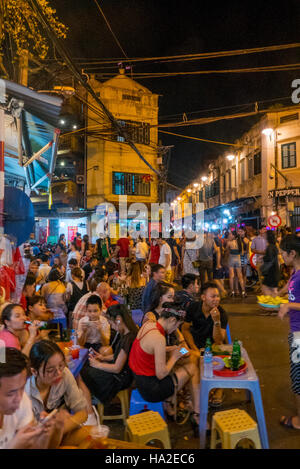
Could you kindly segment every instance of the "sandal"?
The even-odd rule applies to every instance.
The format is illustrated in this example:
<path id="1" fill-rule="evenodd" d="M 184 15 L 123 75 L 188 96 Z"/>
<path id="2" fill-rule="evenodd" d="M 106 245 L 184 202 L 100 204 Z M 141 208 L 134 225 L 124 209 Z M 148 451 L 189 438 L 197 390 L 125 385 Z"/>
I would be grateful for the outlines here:
<path id="1" fill-rule="evenodd" d="M 280 420 L 280 424 L 285 427 L 288 428 L 296 430 L 300 430 L 300 428 L 294 427 L 294 425 L 292 423 L 292 416 L 288 417 L 283 416 Z"/>

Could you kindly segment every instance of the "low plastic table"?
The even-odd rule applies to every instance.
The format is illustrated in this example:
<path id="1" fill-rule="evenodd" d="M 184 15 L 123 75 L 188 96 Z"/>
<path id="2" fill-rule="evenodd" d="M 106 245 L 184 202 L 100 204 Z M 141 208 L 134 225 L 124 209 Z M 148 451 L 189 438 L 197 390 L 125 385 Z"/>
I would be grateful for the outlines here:
<path id="1" fill-rule="evenodd" d="M 74 377 L 76 378 L 80 372 L 83 366 L 88 359 L 89 350 L 85 348 L 81 348 L 79 351 L 79 358 L 74 360 L 75 359 L 70 360 L 70 363 L 69 361 L 68 366 Z"/>
<path id="2" fill-rule="evenodd" d="M 242 348 L 242 356 L 247 364 L 248 368 L 246 373 L 237 377 L 226 377 L 214 376 L 211 378 L 207 378 L 203 377 L 204 365 L 202 357 L 200 363 L 200 414 L 199 428 L 200 444 L 201 449 L 205 448 L 208 405 L 209 393 L 211 389 L 218 388 L 245 389 L 252 393 L 255 407 L 258 425 L 262 448 L 267 449 L 269 448 L 268 438 L 264 414 L 263 406 L 260 389 L 259 380 L 257 375 L 245 349 Z"/>

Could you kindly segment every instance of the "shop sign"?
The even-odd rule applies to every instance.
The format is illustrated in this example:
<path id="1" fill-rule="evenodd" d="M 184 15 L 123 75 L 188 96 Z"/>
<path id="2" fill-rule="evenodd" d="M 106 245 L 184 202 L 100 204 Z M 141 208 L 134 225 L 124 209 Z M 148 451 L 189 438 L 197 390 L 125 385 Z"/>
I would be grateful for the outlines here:
<path id="1" fill-rule="evenodd" d="M 273 190 L 269 191 L 269 198 L 279 197 L 292 196 L 300 196 L 300 187 L 296 187 L 298 188 L 287 189 L 283 189 Z"/>
<path id="2" fill-rule="evenodd" d="M 77 226 L 68 226 L 68 242 L 72 242 L 74 239 L 78 230 Z"/>

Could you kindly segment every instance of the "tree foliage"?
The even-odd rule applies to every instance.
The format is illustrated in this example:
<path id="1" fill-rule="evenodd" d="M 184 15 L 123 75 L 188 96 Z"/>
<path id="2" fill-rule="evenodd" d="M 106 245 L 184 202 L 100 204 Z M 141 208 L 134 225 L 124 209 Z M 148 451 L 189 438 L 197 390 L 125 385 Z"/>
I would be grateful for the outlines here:
<path id="1" fill-rule="evenodd" d="M 12 42 L 17 55 L 21 55 L 24 49 L 28 50 L 36 55 L 42 60 L 46 57 L 49 47 L 48 41 L 44 34 L 42 26 L 36 14 L 31 7 L 27 0 L 0 0 L 0 43 L 1 49 L 3 49 L 4 41 L 8 39 Z M 52 8 L 47 0 L 37 0 L 43 12 L 52 28 L 53 32 L 60 38 L 66 38 L 67 28 L 64 24 L 59 21 L 56 15 L 56 10 Z"/>

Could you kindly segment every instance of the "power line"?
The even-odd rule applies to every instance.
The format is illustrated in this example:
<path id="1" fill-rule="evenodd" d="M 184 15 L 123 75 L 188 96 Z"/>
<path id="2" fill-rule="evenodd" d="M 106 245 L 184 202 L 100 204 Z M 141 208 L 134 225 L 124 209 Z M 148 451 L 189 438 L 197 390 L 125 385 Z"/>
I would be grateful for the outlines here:
<path id="1" fill-rule="evenodd" d="M 141 79 L 158 78 L 176 77 L 187 76 L 195 76 L 213 74 L 224 74 L 255 73 L 270 72 L 291 71 L 300 69 L 300 63 L 295 63 L 293 64 L 288 64 L 276 65 L 261 67 L 242 68 L 230 69 L 219 69 L 205 70 L 177 72 L 167 72 L 165 73 L 161 72 L 135 73 L 135 78 L 141 80 Z M 102 79 L 107 79 L 112 78 L 116 74 L 108 73 L 101 73 Z M 95 70 L 95 68 L 89 67 L 85 67 L 86 70 Z"/>
<path id="2" fill-rule="evenodd" d="M 128 144 L 145 164 L 156 174 L 160 177 L 160 174 L 144 157 L 127 134 L 101 100 L 89 84 L 90 83 L 86 83 L 83 77 L 75 65 L 59 39 L 56 36 L 48 22 L 48 20 L 44 14 L 43 10 L 41 8 L 38 0 L 29 0 L 32 6 L 38 17 L 45 28 L 49 37 L 55 45 L 58 51 L 73 74 L 78 81 L 87 91 L 94 99 L 100 107 L 107 117 L 116 131 L 122 136 Z"/>
<path id="3" fill-rule="evenodd" d="M 122 52 L 124 56 L 124 57 L 128 59 L 128 57 L 121 45 L 118 39 L 114 33 L 106 17 L 97 0 L 94 0 L 95 3 L 105 21 L 107 26 L 109 29 L 115 40 L 115 41 Z"/>
<path id="4" fill-rule="evenodd" d="M 173 60 L 199 60 L 223 57 L 242 55 L 246 55 L 256 53 L 261 53 L 277 51 L 300 47 L 300 43 L 293 43 L 289 44 L 285 44 L 270 46 L 266 46 L 255 48 L 242 49 L 236 50 L 226 51 L 212 52 L 193 54 L 186 54 L 171 56 L 143 57 L 141 58 L 130 58 L 129 60 L 132 62 L 141 62 Z M 107 64 L 116 63 L 122 59 L 118 58 L 108 59 L 89 59 L 77 58 L 73 60 L 75 60 L 82 64 L 87 64 L 91 63 L 98 64 Z"/>

